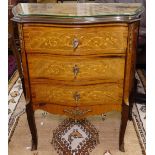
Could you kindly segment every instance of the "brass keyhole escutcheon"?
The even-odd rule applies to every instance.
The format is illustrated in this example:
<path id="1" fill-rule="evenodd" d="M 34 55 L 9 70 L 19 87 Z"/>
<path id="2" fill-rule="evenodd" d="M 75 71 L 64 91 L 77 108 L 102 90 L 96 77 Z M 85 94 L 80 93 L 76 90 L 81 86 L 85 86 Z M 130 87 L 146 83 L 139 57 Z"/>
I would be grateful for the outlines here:
<path id="1" fill-rule="evenodd" d="M 76 65 L 73 66 L 74 79 L 76 79 L 78 74 L 80 70 L 78 66 Z"/>
<path id="2" fill-rule="evenodd" d="M 72 45 L 74 50 L 78 47 L 79 43 L 79 40 L 76 38 L 74 38 L 72 42 Z"/>

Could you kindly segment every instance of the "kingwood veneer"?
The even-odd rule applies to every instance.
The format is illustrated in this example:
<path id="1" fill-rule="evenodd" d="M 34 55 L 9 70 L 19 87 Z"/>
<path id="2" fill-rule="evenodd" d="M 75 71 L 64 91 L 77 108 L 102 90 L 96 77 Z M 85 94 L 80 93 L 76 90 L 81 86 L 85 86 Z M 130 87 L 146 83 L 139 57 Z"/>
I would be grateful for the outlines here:
<path id="1" fill-rule="evenodd" d="M 28 121 L 32 136 L 32 150 L 37 149 L 37 132 L 34 117 L 34 111 L 37 109 L 42 109 L 55 114 L 67 115 L 76 119 L 81 119 L 89 115 L 99 114 L 110 111 L 116 110 L 122 112 L 120 131 L 119 147 L 121 151 L 124 151 L 124 136 L 129 113 L 129 105 L 132 110 L 132 103 L 130 102 L 133 86 L 134 71 L 137 39 L 140 16 L 143 8 L 140 4 L 95 4 L 91 3 L 91 4 L 33 4 L 18 4 L 13 10 L 14 16 L 13 20 L 18 23 L 22 53 L 23 83 L 23 87 L 27 104 L 26 107 Z M 81 9 L 79 13 L 79 8 Z"/>

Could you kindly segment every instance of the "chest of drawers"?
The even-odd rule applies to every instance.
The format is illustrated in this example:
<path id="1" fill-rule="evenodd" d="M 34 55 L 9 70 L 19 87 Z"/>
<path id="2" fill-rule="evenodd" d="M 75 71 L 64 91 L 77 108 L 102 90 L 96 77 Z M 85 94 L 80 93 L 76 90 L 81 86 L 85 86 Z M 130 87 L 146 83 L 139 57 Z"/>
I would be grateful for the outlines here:
<path id="1" fill-rule="evenodd" d="M 32 150 L 37 149 L 37 132 L 34 117 L 34 111 L 37 109 L 42 109 L 51 113 L 65 115 L 76 119 L 80 119 L 89 115 L 94 115 L 116 110 L 122 113 L 120 132 L 119 147 L 121 151 L 124 151 L 124 135 L 129 113 L 129 107 L 132 108 L 132 104 L 130 101 L 130 97 L 132 93 L 135 63 L 136 47 L 139 23 L 139 16 L 142 11 L 142 6 L 139 4 L 118 4 L 90 4 L 43 4 L 39 5 L 35 4 L 19 4 L 13 10 L 15 17 L 12 19 L 18 23 L 21 45 L 21 54 L 23 73 L 22 81 L 27 104 L 26 107 L 28 121 L 32 136 Z M 78 14 L 78 8 L 81 8 L 81 12 Z M 64 9 L 63 13 L 60 12 Z M 96 13 L 100 11 L 100 14 Z"/>

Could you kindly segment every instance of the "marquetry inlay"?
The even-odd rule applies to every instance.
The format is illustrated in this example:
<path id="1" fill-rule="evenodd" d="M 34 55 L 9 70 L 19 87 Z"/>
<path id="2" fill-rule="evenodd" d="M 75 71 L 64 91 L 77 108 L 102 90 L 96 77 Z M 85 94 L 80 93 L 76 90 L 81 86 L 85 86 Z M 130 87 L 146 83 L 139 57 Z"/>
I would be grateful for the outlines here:
<path id="1" fill-rule="evenodd" d="M 112 84 L 114 83 L 108 84 L 102 84 L 86 86 L 76 86 L 56 85 L 52 85 L 44 83 L 40 84 L 39 83 L 37 84 L 33 84 L 31 85 L 32 97 L 32 102 L 37 103 L 45 102 L 46 103 L 54 104 L 69 105 L 76 106 L 77 104 L 81 106 L 83 105 L 87 105 L 110 104 L 121 104 L 122 97 L 123 93 L 123 91 L 122 87 L 123 83 L 121 84 Z"/>
<path id="2" fill-rule="evenodd" d="M 51 53 L 60 54 L 69 54 L 73 55 L 75 54 L 84 55 L 88 53 L 92 54 L 96 54 L 96 50 L 100 53 L 104 51 L 105 53 L 109 53 L 109 51 L 114 52 L 112 51 L 123 53 L 125 53 L 125 51 L 127 43 L 127 27 L 120 27 L 122 28 L 116 27 L 106 27 L 100 28 L 102 27 L 96 27 L 95 29 L 91 27 L 89 28 L 71 28 L 39 27 L 25 27 L 24 29 L 24 33 L 26 45 L 26 48 L 27 52 L 36 51 L 42 51 L 42 49 L 45 53 L 50 51 Z M 77 47 L 76 48 L 74 47 L 73 42 L 77 43 L 78 43 Z M 75 42 L 75 38 L 77 41 Z"/>
<path id="3" fill-rule="evenodd" d="M 94 62 L 94 56 L 93 58 L 85 57 L 64 57 L 45 55 L 34 55 L 28 54 L 28 61 L 30 78 L 34 79 L 43 78 L 67 81 L 74 80 L 74 81 L 83 80 L 87 81 L 92 80 L 97 80 L 101 79 L 108 82 L 109 81 L 114 81 L 123 80 L 124 78 L 124 72 L 125 58 L 121 57 L 122 58 L 104 58 L 96 57 Z"/>

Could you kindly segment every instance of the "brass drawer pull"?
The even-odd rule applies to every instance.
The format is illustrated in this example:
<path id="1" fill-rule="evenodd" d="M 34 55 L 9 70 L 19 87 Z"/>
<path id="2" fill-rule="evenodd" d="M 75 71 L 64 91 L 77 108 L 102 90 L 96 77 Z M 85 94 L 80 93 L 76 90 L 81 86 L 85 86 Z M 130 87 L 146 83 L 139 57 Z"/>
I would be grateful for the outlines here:
<path id="1" fill-rule="evenodd" d="M 74 117 L 79 116 L 85 115 L 87 113 L 92 111 L 90 109 L 86 110 L 83 110 L 78 107 L 75 108 L 71 110 L 65 109 L 64 108 L 64 112 L 69 114 L 70 115 Z"/>
<path id="2" fill-rule="evenodd" d="M 77 103 L 80 99 L 80 94 L 77 92 L 76 91 L 73 95 L 73 97 L 76 102 Z"/>
<path id="3" fill-rule="evenodd" d="M 79 44 L 79 40 L 76 38 L 74 38 L 72 44 L 74 49 L 76 49 L 77 48 Z"/>
<path id="4" fill-rule="evenodd" d="M 76 65 L 74 65 L 73 70 L 74 75 L 74 79 L 76 79 L 78 74 L 80 70 L 78 66 Z"/>

